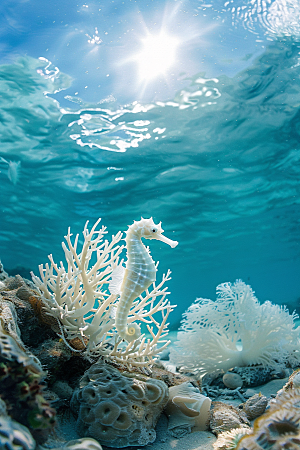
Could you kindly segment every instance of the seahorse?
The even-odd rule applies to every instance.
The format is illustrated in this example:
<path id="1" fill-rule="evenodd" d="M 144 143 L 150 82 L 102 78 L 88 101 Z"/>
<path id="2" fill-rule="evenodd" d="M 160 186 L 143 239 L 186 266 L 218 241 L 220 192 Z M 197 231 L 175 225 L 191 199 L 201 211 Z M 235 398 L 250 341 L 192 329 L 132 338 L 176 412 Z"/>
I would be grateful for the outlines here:
<path id="1" fill-rule="evenodd" d="M 142 334 L 139 325 L 135 323 L 128 325 L 128 315 L 133 302 L 143 292 L 156 280 L 156 273 L 157 269 L 149 251 L 142 242 L 140 238 L 153 239 L 159 240 L 168 244 L 173 248 L 177 246 L 178 242 L 170 239 L 163 235 L 163 230 L 161 226 L 161 222 L 157 225 L 154 223 L 152 218 L 148 219 L 142 219 L 139 221 L 135 221 L 128 229 L 125 237 L 127 252 L 127 256 L 126 269 L 121 265 L 116 268 L 112 275 L 112 279 L 109 286 L 110 294 L 119 294 L 120 296 L 115 318 L 115 325 L 118 332 L 119 336 L 129 342 L 135 340 Z"/>

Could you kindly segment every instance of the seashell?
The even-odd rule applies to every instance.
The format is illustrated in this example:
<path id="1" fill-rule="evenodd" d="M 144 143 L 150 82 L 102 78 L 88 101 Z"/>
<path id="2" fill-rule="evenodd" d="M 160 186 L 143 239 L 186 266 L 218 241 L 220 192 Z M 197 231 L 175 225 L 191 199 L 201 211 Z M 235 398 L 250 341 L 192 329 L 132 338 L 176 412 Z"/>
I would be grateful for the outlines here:
<path id="1" fill-rule="evenodd" d="M 220 402 L 212 402 L 212 408 L 210 414 L 210 427 L 213 433 L 217 435 L 224 431 L 228 431 L 234 428 L 238 428 L 251 425 L 244 411 L 237 409 L 230 405 Z"/>
<path id="2" fill-rule="evenodd" d="M 202 431 L 207 429 L 209 414 L 211 403 L 211 399 L 201 394 L 198 388 L 194 387 L 190 382 L 185 382 L 183 383 L 169 388 L 169 400 L 165 410 L 166 413 L 169 417 L 169 421 L 168 428 L 172 435 L 176 437 L 180 437 L 192 431 Z"/>
<path id="3" fill-rule="evenodd" d="M 232 372 L 228 372 L 224 374 L 223 378 L 223 382 L 226 387 L 231 389 L 235 389 L 243 386 L 243 382 L 242 378 L 239 374 Z"/>
<path id="4" fill-rule="evenodd" d="M 264 413 L 268 403 L 268 399 L 264 395 L 256 393 L 255 395 L 254 395 L 245 402 L 243 406 L 243 409 L 246 414 L 248 419 L 252 420 L 260 416 Z"/>

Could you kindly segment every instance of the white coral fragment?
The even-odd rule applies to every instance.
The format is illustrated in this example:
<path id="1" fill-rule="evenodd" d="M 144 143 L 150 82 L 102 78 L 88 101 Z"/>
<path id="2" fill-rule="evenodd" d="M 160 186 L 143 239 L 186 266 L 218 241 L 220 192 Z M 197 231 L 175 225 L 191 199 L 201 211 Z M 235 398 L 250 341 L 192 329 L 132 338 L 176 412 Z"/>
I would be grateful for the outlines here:
<path id="1" fill-rule="evenodd" d="M 299 327 L 295 328 L 294 320 L 298 317 L 294 312 L 291 316 L 286 307 L 272 304 L 269 300 L 260 305 L 251 288 L 239 279 L 234 284 L 228 283 L 221 284 L 217 288 L 217 300 L 197 299 L 184 314 L 177 340 L 170 352 L 170 362 L 180 367 L 184 370 L 196 373 L 200 375 L 220 369 L 226 371 L 236 366 L 259 365 L 266 367 L 273 368 L 288 361 L 292 363 L 299 361 Z"/>

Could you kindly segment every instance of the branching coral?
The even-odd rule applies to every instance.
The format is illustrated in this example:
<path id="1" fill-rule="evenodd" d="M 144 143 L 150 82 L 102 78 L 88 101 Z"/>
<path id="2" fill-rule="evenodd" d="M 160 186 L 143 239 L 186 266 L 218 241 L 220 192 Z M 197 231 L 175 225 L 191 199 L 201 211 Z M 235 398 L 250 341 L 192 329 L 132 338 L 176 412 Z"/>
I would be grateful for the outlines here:
<path id="1" fill-rule="evenodd" d="M 285 307 L 275 305 L 268 301 L 260 305 L 251 288 L 239 279 L 233 284 L 227 283 L 222 284 L 217 287 L 217 298 L 215 302 L 205 299 L 197 299 L 189 308 L 185 314 L 177 338 L 178 339 L 170 353 L 170 362 L 179 366 L 184 370 L 196 373 L 201 375 L 219 369 L 227 370 L 236 366 L 259 365 L 266 367 L 274 367 L 284 363 L 288 360 L 292 363 L 299 362 L 299 328 L 295 329 L 294 324 L 295 314 L 290 315 Z"/>
<path id="2" fill-rule="evenodd" d="M 49 255 L 50 264 L 39 266 L 40 278 L 32 274 L 33 281 L 40 292 L 44 307 L 48 315 L 56 318 L 60 331 L 59 336 L 70 346 L 77 344 L 78 351 L 83 351 L 87 355 L 101 355 L 122 363 L 130 368 L 131 365 L 144 367 L 152 363 L 156 355 L 168 345 L 169 341 L 163 339 L 168 335 L 167 324 L 167 319 L 172 307 L 166 298 L 168 294 L 167 287 L 162 287 L 170 278 L 170 271 L 163 277 L 161 282 L 156 286 L 153 282 L 152 291 L 148 289 L 143 293 L 132 303 L 128 316 L 128 324 L 137 321 L 144 323 L 150 337 L 143 335 L 129 343 L 124 343 L 115 328 L 115 316 L 118 304 L 118 294 L 107 291 L 112 274 L 119 264 L 120 254 L 125 246 L 119 244 L 122 237 L 121 231 L 109 241 L 103 239 L 107 232 L 104 226 L 97 230 L 100 218 L 89 231 L 87 222 L 83 231 L 83 242 L 81 251 L 78 250 L 79 234 L 72 243 L 70 228 L 65 238 L 66 243 L 62 243 L 67 265 L 62 262 L 58 266 L 54 261 L 53 256 Z M 161 315 L 160 321 L 156 313 Z"/>

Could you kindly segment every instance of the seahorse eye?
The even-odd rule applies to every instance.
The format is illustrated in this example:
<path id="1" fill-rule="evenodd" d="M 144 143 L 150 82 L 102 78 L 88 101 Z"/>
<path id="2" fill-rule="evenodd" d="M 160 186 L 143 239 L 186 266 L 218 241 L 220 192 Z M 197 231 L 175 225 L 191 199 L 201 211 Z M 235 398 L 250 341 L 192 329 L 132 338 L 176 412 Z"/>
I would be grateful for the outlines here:
<path id="1" fill-rule="evenodd" d="M 157 230 L 153 228 L 152 231 L 154 234 Z"/>

